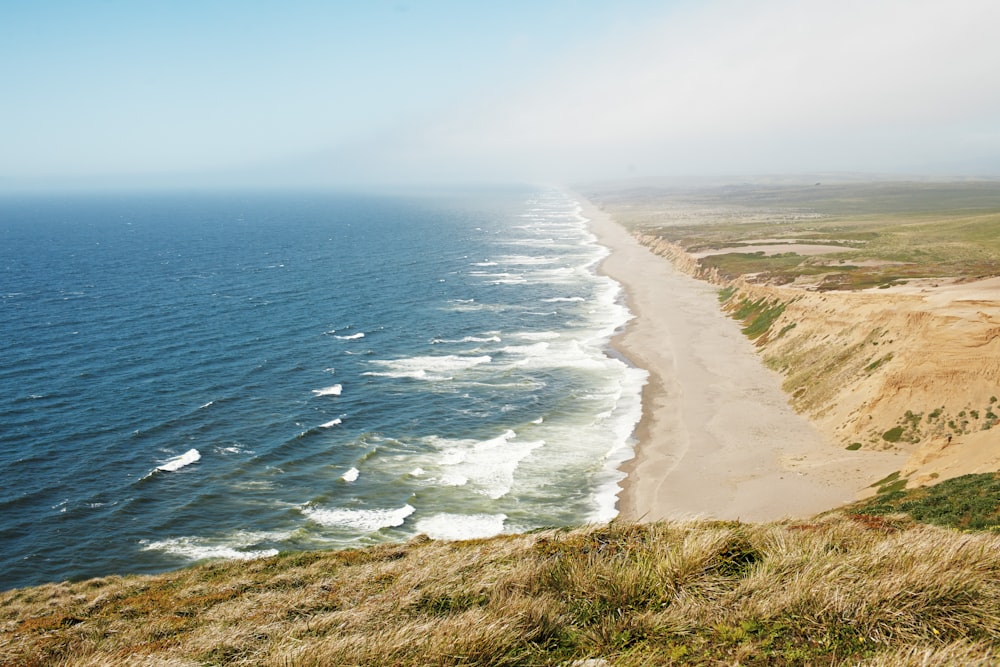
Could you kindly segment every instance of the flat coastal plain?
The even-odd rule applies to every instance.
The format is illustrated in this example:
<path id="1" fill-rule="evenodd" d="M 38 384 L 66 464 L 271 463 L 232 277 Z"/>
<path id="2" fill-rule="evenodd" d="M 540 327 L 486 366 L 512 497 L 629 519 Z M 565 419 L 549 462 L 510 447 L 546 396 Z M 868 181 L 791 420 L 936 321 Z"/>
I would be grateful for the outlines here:
<path id="1" fill-rule="evenodd" d="M 623 481 L 618 506 L 621 519 L 648 521 L 702 518 L 757 521 L 807 517 L 852 501 L 870 483 L 901 467 L 906 457 L 897 452 L 851 452 L 826 441 L 813 425 L 790 407 L 778 374 L 766 368 L 749 340 L 741 333 L 739 324 L 722 313 L 714 287 L 678 271 L 664 258 L 653 254 L 603 211 L 584 199 L 581 204 L 596 236 L 611 251 L 600 270 L 623 285 L 633 320 L 612 342 L 616 350 L 650 375 L 643 392 L 643 416 L 636 430 L 635 457 L 622 467 L 628 477 Z"/>

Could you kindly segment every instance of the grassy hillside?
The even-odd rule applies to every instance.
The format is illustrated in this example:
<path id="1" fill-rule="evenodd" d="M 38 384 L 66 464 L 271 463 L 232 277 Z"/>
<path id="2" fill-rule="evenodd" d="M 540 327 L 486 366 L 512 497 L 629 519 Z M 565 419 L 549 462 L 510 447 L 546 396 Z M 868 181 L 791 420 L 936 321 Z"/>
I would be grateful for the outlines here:
<path id="1" fill-rule="evenodd" d="M 810 521 L 755 525 L 712 522 L 640 525 L 618 524 L 453 543 L 422 540 L 355 551 L 293 553 L 256 561 L 215 563 L 159 576 L 111 578 L 43 586 L 0 594 L 0 664 L 9 665 L 567 665 L 590 658 L 600 665 L 700 664 L 791 665 L 995 664 L 1000 658 L 1000 534 L 991 531 L 969 532 L 921 524 L 904 515 L 870 513 L 901 509 L 906 497 L 920 505 L 923 490 L 909 496 L 887 484 L 871 503 Z M 964 523 L 961 505 L 991 506 L 995 520 L 1000 494 L 995 476 L 967 478 L 931 504 L 953 506 L 951 523 Z"/>
<path id="2" fill-rule="evenodd" d="M 802 277 L 816 280 L 819 289 L 855 289 L 886 285 L 910 278 L 959 277 L 974 278 L 1000 274 L 1000 183 L 981 182 L 977 183 L 879 183 L 794 186 L 752 185 L 684 191 L 654 189 L 595 192 L 592 196 L 619 221 L 638 232 L 668 240 L 693 253 L 713 249 L 729 250 L 700 259 L 702 266 L 717 269 L 724 279 L 754 273 L 762 283 L 785 284 Z M 842 248 L 841 252 L 817 256 L 801 255 L 793 251 L 773 254 L 741 251 L 741 245 L 761 239 L 805 242 Z"/>

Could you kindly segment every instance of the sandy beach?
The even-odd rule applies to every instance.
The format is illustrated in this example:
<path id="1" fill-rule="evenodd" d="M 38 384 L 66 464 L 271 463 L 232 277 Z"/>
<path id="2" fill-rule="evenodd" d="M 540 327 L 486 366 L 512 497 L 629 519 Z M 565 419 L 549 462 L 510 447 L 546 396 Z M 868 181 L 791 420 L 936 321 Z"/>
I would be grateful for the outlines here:
<path id="1" fill-rule="evenodd" d="M 624 357 L 650 373 L 643 395 L 643 416 L 636 430 L 636 456 L 622 467 L 628 477 L 623 482 L 618 505 L 621 518 L 646 521 L 699 518 L 759 521 L 805 517 L 850 502 L 879 472 L 898 470 L 906 459 L 900 453 L 851 452 L 827 442 L 807 419 L 794 412 L 781 388 L 781 377 L 764 366 L 751 343 L 741 333 L 738 324 L 721 312 L 714 287 L 675 270 L 668 260 L 651 253 L 601 210 L 582 199 L 583 212 L 600 242 L 612 250 L 600 270 L 622 284 L 634 318 L 612 344 Z"/>

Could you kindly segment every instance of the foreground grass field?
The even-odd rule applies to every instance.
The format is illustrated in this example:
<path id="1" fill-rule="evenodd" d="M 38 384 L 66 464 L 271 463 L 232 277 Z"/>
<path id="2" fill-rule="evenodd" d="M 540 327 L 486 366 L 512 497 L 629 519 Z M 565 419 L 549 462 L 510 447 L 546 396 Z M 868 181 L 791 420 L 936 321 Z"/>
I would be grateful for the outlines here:
<path id="1" fill-rule="evenodd" d="M 918 523 L 902 514 L 876 515 L 868 511 L 895 511 L 906 498 L 926 506 L 926 491 L 900 493 L 887 484 L 882 495 L 858 506 L 811 521 L 762 524 L 704 522 L 640 525 L 618 524 L 454 543 L 423 540 L 356 551 L 294 553 L 257 561 L 210 564 L 160 576 L 117 578 L 57 584 L 0 594 L 0 663 L 7 665 L 568 665 L 591 658 L 601 665 L 717 664 L 770 665 L 885 665 L 996 664 L 1000 657 L 1000 534 L 992 531 L 966 532 Z M 998 507 L 996 476 L 971 476 L 932 502 L 942 524 L 965 522 L 963 505 Z"/>
<path id="2" fill-rule="evenodd" d="M 675 242 L 690 253 L 719 252 L 699 259 L 704 267 L 717 269 L 722 279 L 753 275 L 760 281 L 783 285 L 799 279 L 814 280 L 819 290 L 864 288 L 890 285 L 905 279 L 946 277 L 973 278 L 1000 275 L 1000 182 L 973 182 L 965 183 L 887 183 L 790 185 L 752 185 L 680 191 L 654 189 L 595 192 L 592 196 L 619 221 L 638 232 Z M 768 252 L 741 249 L 761 239 L 824 245 L 840 251 L 816 256 L 794 252 Z"/>

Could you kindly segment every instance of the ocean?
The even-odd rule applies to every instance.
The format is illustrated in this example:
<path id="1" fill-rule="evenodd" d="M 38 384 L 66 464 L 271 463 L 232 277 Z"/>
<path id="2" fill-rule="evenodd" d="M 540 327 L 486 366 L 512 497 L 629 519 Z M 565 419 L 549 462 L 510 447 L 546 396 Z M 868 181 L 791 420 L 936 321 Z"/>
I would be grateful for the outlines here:
<path id="1" fill-rule="evenodd" d="M 358 547 L 423 534 L 440 539 L 461 539 L 613 519 L 621 464 L 632 455 L 631 433 L 641 414 L 640 392 L 646 376 L 610 351 L 609 340 L 630 318 L 619 285 L 596 271 L 607 250 L 595 242 L 573 196 L 559 190 L 526 187 L 375 195 L 240 192 L 6 197 L 0 200 L 0 589 L 104 575 L 160 572 L 211 558 L 249 559 L 294 550 Z"/>

